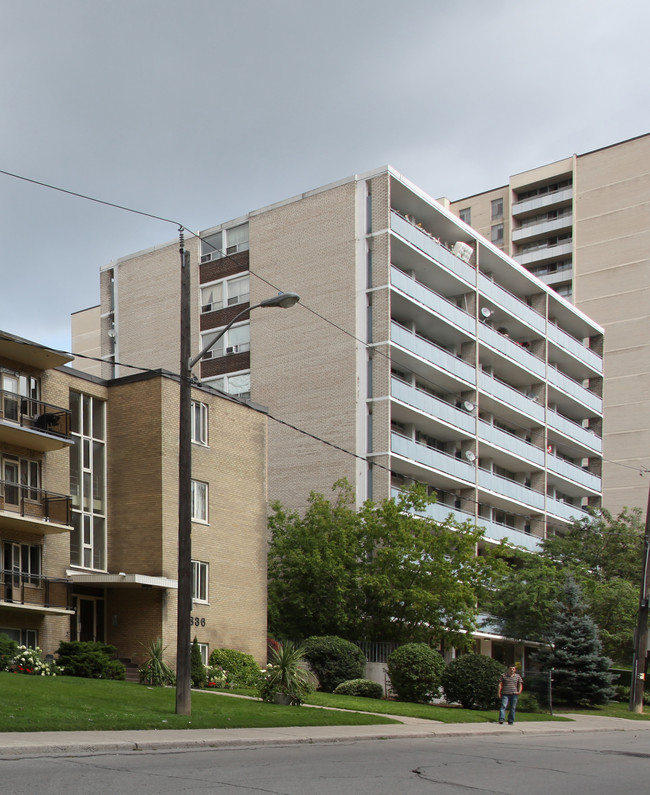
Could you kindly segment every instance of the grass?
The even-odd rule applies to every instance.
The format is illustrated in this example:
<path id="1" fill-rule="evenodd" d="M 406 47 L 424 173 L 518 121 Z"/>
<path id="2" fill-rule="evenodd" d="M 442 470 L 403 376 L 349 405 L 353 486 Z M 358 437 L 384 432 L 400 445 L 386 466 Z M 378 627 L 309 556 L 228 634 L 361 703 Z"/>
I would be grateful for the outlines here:
<path id="1" fill-rule="evenodd" d="M 612 717 L 637 720 L 650 720 L 650 706 L 644 706 L 645 712 L 641 714 L 630 712 L 628 703 L 612 702 L 608 704 L 598 707 L 578 707 L 570 708 L 564 707 L 554 708 L 554 713 L 559 714 L 566 712 L 573 714 L 587 715 L 591 715 L 603 717 Z"/>
<path id="2" fill-rule="evenodd" d="M 338 712 L 282 706 L 210 693 L 192 692 L 192 716 L 175 715 L 175 689 L 151 688 L 134 683 L 66 677 L 37 677 L 1 672 L 0 677 L 0 732 L 159 729 L 250 728 L 328 725 L 363 725 L 395 722 L 387 718 L 353 712 Z"/>

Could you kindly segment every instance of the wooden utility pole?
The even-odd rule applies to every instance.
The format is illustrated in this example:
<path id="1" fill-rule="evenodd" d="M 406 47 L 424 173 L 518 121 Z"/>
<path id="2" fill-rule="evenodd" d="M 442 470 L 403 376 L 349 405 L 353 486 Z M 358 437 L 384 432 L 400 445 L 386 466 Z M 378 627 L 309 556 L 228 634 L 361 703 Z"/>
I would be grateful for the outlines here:
<path id="1" fill-rule="evenodd" d="M 646 515 L 645 532 L 643 542 L 643 563 L 637 624 L 634 641 L 634 651 L 629 710 L 636 713 L 643 713 L 643 698 L 647 663 L 646 662 L 648 646 L 648 622 L 650 583 L 650 568 L 649 564 L 650 546 L 650 489 L 649 487 L 648 504 Z"/>

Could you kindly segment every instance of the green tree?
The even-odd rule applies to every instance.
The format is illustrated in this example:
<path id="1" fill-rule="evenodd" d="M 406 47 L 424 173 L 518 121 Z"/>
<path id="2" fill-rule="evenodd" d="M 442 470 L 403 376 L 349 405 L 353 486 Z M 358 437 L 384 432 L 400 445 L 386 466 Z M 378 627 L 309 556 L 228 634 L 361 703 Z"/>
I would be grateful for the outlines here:
<path id="1" fill-rule="evenodd" d="M 492 553 L 505 564 L 497 585 L 484 606 L 495 618 L 500 631 L 510 637 L 533 640 L 547 640 L 556 599 L 563 586 L 565 573 L 570 572 L 580 587 L 587 606 L 587 611 L 598 626 L 605 653 L 620 662 L 629 662 L 638 605 L 638 592 L 642 561 L 642 540 L 644 529 L 640 510 L 625 509 L 615 517 L 605 510 L 594 510 L 589 517 L 573 523 L 564 535 L 553 536 L 543 542 L 538 554 L 501 546 Z"/>
<path id="2" fill-rule="evenodd" d="M 196 688 L 200 688 L 204 685 L 206 677 L 205 667 L 202 661 L 201 653 L 197 638 L 195 635 L 191 649 L 191 676 L 192 686 Z"/>
<path id="3" fill-rule="evenodd" d="M 303 638 L 312 635 L 337 635 L 351 640 L 376 639 L 399 642 L 410 641 L 438 642 L 442 637 L 461 646 L 476 627 L 477 601 L 491 582 L 495 561 L 474 554 L 482 532 L 469 523 L 460 524 L 449 519 L 442 524 L 423 516 L 427 505 L 435 500 L 419 487 L 414 487 L 395 500 L 367 501 L 358 512 L 354 507 L 354 494 L 348 483 L 340 480 L 334 487 L 336 494 L 332 503 L 320 494 L 312 493 L 304 516 L 287 512 L 277 503 L 270 519 L 271 541 L 269 552 L 269 624 L 271 632 L 278 637 Z"/>
<path id="4" fill-rule="evenodd" d="M 553 696 L 569 705 L 604 704 L 613 696 L 612 677 L 609 671 L 611 660 L 602 654 L 602 649 L 595 624 L 586 612 L 586 605 L 582 598 L 579 586 L 571 574 L 567 574 L 560 597 L 556 602 L 554 615 L 549 628 L 549 647 L 539 651 L 537 657 L 543 671 L 552 671 Z"/>

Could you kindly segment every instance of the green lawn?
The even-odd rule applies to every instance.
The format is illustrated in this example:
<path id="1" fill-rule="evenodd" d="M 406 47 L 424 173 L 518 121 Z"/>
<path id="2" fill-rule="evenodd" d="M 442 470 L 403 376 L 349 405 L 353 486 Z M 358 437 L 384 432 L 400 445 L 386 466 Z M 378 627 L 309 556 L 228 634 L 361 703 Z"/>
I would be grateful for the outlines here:
<path id="1" fill-rule="evenodd" d="M 151 688 L 133 683 L 65 677 L 38 677 L 0 672 L 0 731 L 35 731 L 222 728 L 333 725 L 362 725 L 395 722 L 387 718 L 352 712 L 340 712 L 280 706 L 205 692 L 192 692 L 192 716 L 175 715 L 175 690 L 166 688 Z"/>
<path id="2" fill-rule="evenodd" d="M 554 713 L 559 714 L 566 712 L 573 714 L 601 716 L 606 717 L 613 717 L 637 720 L 650 720 L 650 706 L 645 706 L 642 714 L 630 712 L 628 703 L 612 702 L 601 707 L 579 708 L 570 708 L 561 707 L 554 709 Z"/>

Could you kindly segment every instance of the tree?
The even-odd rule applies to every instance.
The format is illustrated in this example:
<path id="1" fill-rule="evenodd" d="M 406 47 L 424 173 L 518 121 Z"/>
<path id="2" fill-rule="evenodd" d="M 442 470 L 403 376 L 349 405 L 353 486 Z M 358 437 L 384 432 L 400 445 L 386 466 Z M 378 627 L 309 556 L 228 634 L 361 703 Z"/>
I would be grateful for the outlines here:
<path id="1" fill-rule="evenodd" d="M 612 661 L 602 654 L 602 647 L 598 637 L 596 625 L 586 612 L 586 605 L 582 599 L 580 589 L 572 575 L 568 574 L 555 608 L 555 613 L 549 628 L 550 647 L 540 650 L 537 656 L 543 671 L 552 671 L 553 696 L 570 705 L 595 704 L 604 704 L 613 696 L 612 676 L 608 671 Z"/>
<path id="2" fill-rule="evenodd" d="M 564 535 L 553 536 L 543 542 L 539 554 L 501 546 L 493 554 L 506 564 L 497 586 L 485 607 L 495 618 L 500 631 L 507 636 L 522 639 L 545 641 L 557 596 L 563 586 L 565 572 L 569 571 L 580 586 L 589 614 L 597 624 L 605 653 L 621 662 L 630 661 L 638 603 L 638 584 L 641 568 L 643 526 L 640 509 L 625 510 L 615 517 L 605 510 L 594 510 L 589 517 L 573 523 Z"/>
<path id="3" fill-rule="evenodd" d="M 331 503 L 322 494 L 311 493 L 306 514 L 288 513 L 276 502 L 270 519 L 271 541 L 269 552 L 269 629 L 277 636 L 298 639 L 313 635 L 337 635 L 350 640 L 421 641 L 433 643 L 444 637 L 451 643 L 465 645 L 476 626 L 477 602 L 491 581 L 495 562 L 475 555 L 476 545 L 483 534 L 470 523 L 459 524 L 450 518 L 442 524 L 421 515 L 433 500 L 422 487 L 414 487 L 395 500 L 367 501 L 358 512 L 354 508 L 354 492 L 345 480 L 334 485 L 336 496 Z"/>
<path id="4" fill-rule="evenodd" d="M 192 687 L 199 688 L 203 686 L 205 682 L 206 676 L 205 666 L 203 664 L 200 649 L 197 638 L 195 635 L 191 649 L 191 673 Z"/>

